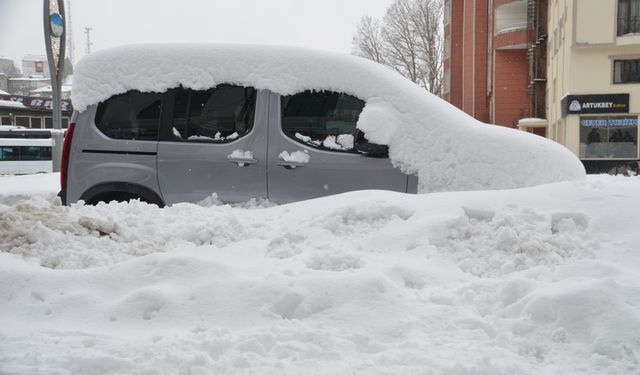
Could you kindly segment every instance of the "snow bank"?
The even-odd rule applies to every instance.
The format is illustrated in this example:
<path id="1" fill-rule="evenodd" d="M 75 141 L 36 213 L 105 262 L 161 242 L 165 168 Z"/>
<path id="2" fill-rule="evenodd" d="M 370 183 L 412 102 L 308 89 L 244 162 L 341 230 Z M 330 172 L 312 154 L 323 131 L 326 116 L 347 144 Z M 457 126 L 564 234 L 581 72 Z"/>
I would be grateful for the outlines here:
<path id="1" fill-rule="evenodd" d="M 275 207 L 259 203 L 243 207 L 220 205 L 213 196 L 206 205 L 178 204 L 164 209 L 138 202 L 64 207 L 46 193 L 17 201 L 4 198 L 21 194 L 13 177 L 0 180 L 0 200 L 0 373 L 5 374 L 216 374 L 585 374 L 637 374 L 640 351 L 640 290 L 639 215 L 640 179 L 591 176 L 585 181 L 560 183 L 518 190 L 409 195 L 375 191 L 356 192 Z M 57 186 L 41 180 L 53 192 Z"/>
<path id="2" fill-rule="evenodd" d="M 80 111 L 109 97 L 132 89 L 160 92 L 179 85 L 196 89 L 204 89 L 223 83 L 246 85 L 286 95 L 310 89 L 344 92 L 367 101 L 358 124 L 371 141 L 389 145 L 391 161 L 406 173 L 418 175 L 421 192 L 513 188 L 584 178 L 584 169 L 578 159 L 563 146 L 531 134 L 481 123 L 385 67 L 360 57 L 296 48 L 236 45 L 134 45 L 100 51 L 85 57 L 75 69 L 72 98 L 76 109 Z"/>

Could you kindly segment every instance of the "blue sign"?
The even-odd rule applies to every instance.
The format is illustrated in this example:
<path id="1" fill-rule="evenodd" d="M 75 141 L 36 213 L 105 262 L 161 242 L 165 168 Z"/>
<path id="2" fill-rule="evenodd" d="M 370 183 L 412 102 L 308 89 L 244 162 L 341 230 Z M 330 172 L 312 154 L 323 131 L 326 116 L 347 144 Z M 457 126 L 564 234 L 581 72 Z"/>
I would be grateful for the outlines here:
<path id="1" fill-rule="evenodd" d="M 63 19 L 60 14 L 56 13 L 52 13 L 50 16 L 50 31 L 52 36 L 56 38 L 60 38 L 64 33 L 64 24 Z"/>
<path id="2" fill-rule="evenodd" d="M 628 127 L 631 126 L 638 126 L 638 118 L 616 118 L 612 117 L 610 118 L 580 118 L 580 125 L 584 127 L 591 127 L 614 126 Z"/>

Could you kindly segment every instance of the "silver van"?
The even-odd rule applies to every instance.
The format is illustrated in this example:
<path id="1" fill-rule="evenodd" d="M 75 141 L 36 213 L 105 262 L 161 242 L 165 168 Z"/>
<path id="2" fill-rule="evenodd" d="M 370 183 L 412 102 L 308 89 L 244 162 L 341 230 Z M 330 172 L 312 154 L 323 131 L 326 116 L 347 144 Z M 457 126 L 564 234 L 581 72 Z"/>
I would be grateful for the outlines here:
<path id="1" fill-rule="evenodd" d="M 417 178 L 403 173 L 390 163 L 387 147 L 370 143 L 356 125 L 365 102 L 354 96 L 339 92 L 310 90 L 286 96 L 263 89 L 225 84 L 202 90 L 176 87 L 160 93 L 132 91 L 117 95 L 74 114 L 64 143 L 60 195 L 65 205 L 82 200 L 89 204 L 137 199 L 162 206 L 180 202 L 198 202 L 216 193 L 219 199 L 225 202 L 245 201 L 251 198 L 265 198 L 277 203 L 296 201 L 361 189 L 377 189 L 414 193 L 417 189 Z"/>

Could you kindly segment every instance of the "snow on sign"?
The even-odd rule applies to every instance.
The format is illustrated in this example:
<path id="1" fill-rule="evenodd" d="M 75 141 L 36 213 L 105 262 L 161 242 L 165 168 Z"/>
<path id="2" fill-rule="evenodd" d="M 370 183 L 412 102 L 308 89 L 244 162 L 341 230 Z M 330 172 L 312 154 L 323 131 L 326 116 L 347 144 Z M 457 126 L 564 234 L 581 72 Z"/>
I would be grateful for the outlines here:
<path id="1" fill-rule="evenodd" d="M 132 90 L 160 92 L 180 85 L 194 89 L 205 89 L 224 83 L 250 86 L 288 96 L 306 90 L 324 90 L 340 92 L 355 96 L 366 102 L 357 125 L 373 143 L 389 145 L 389 156 L 393 164 L 405 173 L 418 175 L 420 192 L 515 188 L 568 180 L 583 179 L 585 175 L 581 162 L 562 146 L 544 138 L 516 130 L 481 123 L 384 66 L 365 59 L 354 56 L 290 47 L 202 44 L 173 45 L 169 44 L 146 44 L 120 47 L 101 51 L 85 57 L 75 69 L 72 98 L 75 107 L 80 112 L 114 95 Z"/>

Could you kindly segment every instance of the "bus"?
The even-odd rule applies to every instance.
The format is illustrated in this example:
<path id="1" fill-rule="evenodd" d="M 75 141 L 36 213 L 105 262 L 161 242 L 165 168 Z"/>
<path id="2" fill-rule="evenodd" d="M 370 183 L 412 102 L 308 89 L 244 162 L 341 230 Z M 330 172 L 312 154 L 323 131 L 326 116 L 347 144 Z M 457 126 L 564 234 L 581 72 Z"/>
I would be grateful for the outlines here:
<path id="1" fill-rule="evenodd" d="M 52 158 L 52 139 L 50 130 L 38 129 L 29 129 L 14 127 L 0 126 L 0 175 L 17 175 L 39 173 L 51 173 L 53 169 Z"/>

